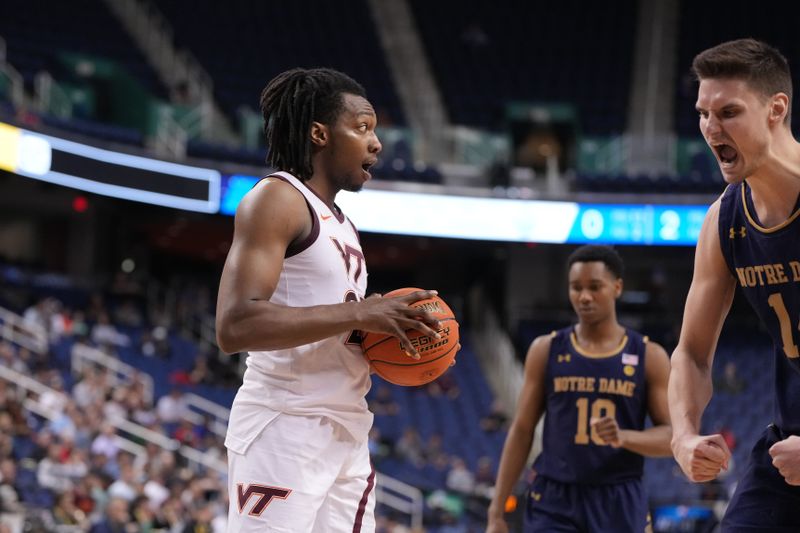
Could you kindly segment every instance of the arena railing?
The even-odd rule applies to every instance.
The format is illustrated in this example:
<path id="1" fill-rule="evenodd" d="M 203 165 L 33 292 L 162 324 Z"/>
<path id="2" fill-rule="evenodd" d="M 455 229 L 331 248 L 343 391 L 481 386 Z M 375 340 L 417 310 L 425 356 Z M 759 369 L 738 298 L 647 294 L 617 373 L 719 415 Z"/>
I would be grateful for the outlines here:
<path id="1" fill-rule="evenodd" d="M 137 440 L 152 443 L 165 450 L 176 452 L 183 456 L 192 465 L 199 465 L 215 471 L 221 475 L 227 475 L 227 465 L 225 461 L 217 457 L 187 445 L 183 445 L 178 441 L 163 434 L 120 417 L 113 417 L 107 421 L 118 431 L 136 438 Z M 38 401 L 27 396 L 26 392 L 32 392 L 39 396 L 46 394 L 59 394 L 65 397 L 64 406 L 66 402 L 66 395 L 18 372 L 0 364 L 0 377 L 16 387 L 23 393 L 19 395 L 25 407 L 40 416 L 52 420 L 58 417 L 60 413 L 44 406 Z M 118 434 L 116 441 L 120 448 L 135 455 L 145 455 L 145 448 L 133 440 Z"/>
<path id="2" fill-rule="evenodd" d="M 417 488 L 402 482 L 396 479 L 378 472 L 377 476 L 376 491 L 376 499 L 378 503 L 385 505 L 402 513 L 410 516 L 411 525 L 411 529 L 415 531 L 422 530 L 423 520 L 423 492 Z"/>
<path id="3" fill-rule="evenodd" d="M 40 355 L 46 354 L 48 349 L 48 337 L 46 331 L 39 325 L 26 322 L 22 317 L 4 308 L 0 307 L 0 324 L 3 338 L 10 342 L 26 348 Z"/>
<path id="4" fill-rule="evenodd" d="M 97 366 L 110 370 L 110 377 L 114 385 L 124 382 L 130 382 L 141 381 L 144 389 L 144 399 L 148 404 L 152 404 L 154 400 L 154 386 L 152 377 L 133 366 L 118 360 L 93 347 L 76 342 L 71 351 L 71 370 L 74 375 L 81 375 L 87 369 Z"/>

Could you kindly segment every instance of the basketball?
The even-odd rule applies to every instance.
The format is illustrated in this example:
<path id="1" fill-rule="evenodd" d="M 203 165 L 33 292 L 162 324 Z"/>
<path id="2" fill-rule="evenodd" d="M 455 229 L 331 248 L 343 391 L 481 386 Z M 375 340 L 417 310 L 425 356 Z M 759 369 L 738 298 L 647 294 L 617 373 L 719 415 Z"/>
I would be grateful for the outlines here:
<path id="1" fill-rule="evenodd" d="M 412 329 L 407 330 L 406 334 L 419 353 L 420 359 L 415 360 L 405 352 L 398 338 L 388 334 L 369 332 L 365 333 L 361 344 L 364 354 L 377 374 L 387 381 L 401 386 L 417 386 L 431 382 L 446 372 L 455 357 L 459 341 L 459 325 L 452 311 L 442 298 L 436 296 L 414 302 L 411 307 L 430 312 L 440 321 L 439 340 Z M 387 293 L 383 297 L 394 297 L 401 296 L 423 289 L 413 288 L 402 288 Z"/>

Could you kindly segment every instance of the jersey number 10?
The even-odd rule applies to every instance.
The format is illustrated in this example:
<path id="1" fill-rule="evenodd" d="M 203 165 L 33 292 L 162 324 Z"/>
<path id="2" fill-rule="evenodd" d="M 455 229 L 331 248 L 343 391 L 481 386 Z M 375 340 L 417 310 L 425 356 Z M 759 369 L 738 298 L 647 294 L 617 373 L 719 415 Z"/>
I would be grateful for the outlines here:
<path id="1" fill-rule="evenodd" d="M 592 442 L 597 445 L 606 445 L 606 443 L 599 435 L 594 427 L 590 427 L 589 406 L 589 398 L 580 398 L 575 402 L 578 409 L 578 416 L 577 429 L 574 440 L 575 444 L 588 445 L 590 437 Z M 616 406 L 611 400 L 600 398 L 591 403 L 591 418 L 601 418 L 607 416 L 614 418 L 616 414 Z"/>
<path id="2" fill-rule="evenodd" d="M 775 293 L 769 296 L 768 300 L 768 304 L 772 307 L 776 314 L 779 322 L 781 334 L 781 340 L 783 344 L 783 350 L 788 358 L 796 358 L 800 357 L 800 353 L 798 350 L 798 346 L 794 341 L 791 321 L 781 294 Z M 800 330 L 800 324 L 798 324 L 798 330 Z"/>

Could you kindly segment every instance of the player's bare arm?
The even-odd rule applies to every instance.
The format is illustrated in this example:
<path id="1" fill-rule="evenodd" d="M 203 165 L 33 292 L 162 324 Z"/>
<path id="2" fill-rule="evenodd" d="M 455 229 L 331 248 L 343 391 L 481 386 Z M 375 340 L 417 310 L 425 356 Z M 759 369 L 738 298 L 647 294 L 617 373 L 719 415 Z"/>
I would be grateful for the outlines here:
<path id="1" fill-rule="evenodd" d="M 620 428 L 615 418 L 607 417 L 592 419 L 591 423 L 600 437 L 611 446 L 624 448 L 630 451 L 649 457 L 664 457 L 672 455 L 670 446 L 672 431 L 669 420 L 669 411 L 667 401 L 667 390 L 670 368 L 669 358 L 663 347 L 656 343 L 648 342 L 646 350 L 646 362 L 645 377 L 648 389 L 648 396 L 647 401 L 649 414 L 653 423 L 652 427 L 640 431 Z"/>
<path id="2" fill-rule="evenodd" d="M 712 379 L 711 372 L 714 353 L 722 326 L 732 303 L 735 290 L 735 281 L 728 269 L 721 251 L 718 230 L 718 222 L 720 203 L 719 199 L 710 208 L 701 230 L 696 251 L 693 279 L 688 293 L 679 343 L 672 357 L 672 370 L 669 381 L 668 394 L 670 416 L 673 428 L 672 449 L 676 460 L 690 480 L 700 482 L 714 479 L 722 469 L 726 469 L 731 453 L 721 435 L 699 436 L 701 416 L 712 395 Z"/>
<path id="3" fill-rule="evenodd" d="M 406 329 L 415 329 L 427 335 L 436 336 L 436 321 L 431 314 L 410 308 L 409 303 L 432 296 L 436 291 L 422 291 L 397 298 L 369 298 L 363 301 L 299 308 L 286 307 L 268 302 L 277 285 L 287 247 L 294 242 L 299 242 L 310 233 L 312 222 L 303 196 L 289 184 L 269 179 L 259 184 L 247 194 L 237 209 L 233 242 L 222 273 L 217 306 L 217 325 L 218 344 L 226 352 L 273 350 L 303 345 L 355 329 L 387 333 L 397 336 L 411 355 L 417 353 L 405 333 Z"/>
<path id="4" fill-rule="evenodd" d="M 536 426 L 543 413 L 545 398 L 545 373 L 551 342 L 551 335 L 536 337 L 531 345 L 526 356 L 524 381 L 520 394 L 516 411 L 505 442 L 500 462 L 494 496 L 488 511 L 487 533 L 505 533 L 509 530 L 504 518 L 504 509 L 505 503 L 519 478 L 530 452 Z"/>

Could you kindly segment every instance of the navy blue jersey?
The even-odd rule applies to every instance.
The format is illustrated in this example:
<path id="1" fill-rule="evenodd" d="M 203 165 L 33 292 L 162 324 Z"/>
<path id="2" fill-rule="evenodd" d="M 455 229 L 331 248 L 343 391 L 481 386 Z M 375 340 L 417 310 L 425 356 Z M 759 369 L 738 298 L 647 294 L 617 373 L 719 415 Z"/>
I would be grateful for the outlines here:
<path id="1" fill-rule="evenodd" d="M 614 416 L 621 429 L 644 430 L 647 407 L 647 395 L 645 373 L 645 353 L 647 339 L 640 334 L 628 329 L 616 350 L 606 354 L 588 354 L 578 346 L 573 326 L 553 333 L 546 372 L 545 399 L 546 416 L 544 424 L 543 449 L 533 466 L 538 474 L 565 483 L 598 484 L 616 483 L 642 477 L 643 457 L 627 450 L 606 445 L 590 426 L 590 420 L 597 417 Z"/>
<path id="2" fill-rule="evenodd" d="M 722 196 L 719 214 L 719 232 L 722 252 L 729 268 L 746 297 L 768 330 L 775 345 L 775 422 L 781 429 L 800 432 L 800 355 L 797 350 L 800 339 L 800 249 L 800 209 L 796 209 L 787 221 L 773 228 L 764 228 L 758 220 L 746 181 L 736 185 L 729 185 Z"/>

